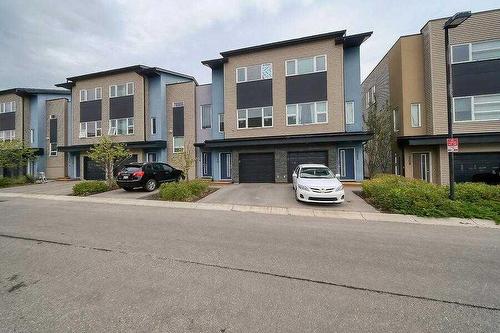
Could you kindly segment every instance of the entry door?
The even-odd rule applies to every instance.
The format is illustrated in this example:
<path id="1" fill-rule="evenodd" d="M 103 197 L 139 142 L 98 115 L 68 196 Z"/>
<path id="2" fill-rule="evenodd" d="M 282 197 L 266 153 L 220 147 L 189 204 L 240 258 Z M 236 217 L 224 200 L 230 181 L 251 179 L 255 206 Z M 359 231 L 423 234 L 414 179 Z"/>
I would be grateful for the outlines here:
<path id="1" fill-rule="evenodd" d="M 339 151 L 338 162 L 339 160 L 339 171 L 341 179 L 350 180 L 355 180 L 355 160 L 354 162 L 355 154 L 355 148 L 340 148 Z"/>
<path id="2" fill-rule="evenodd" d="M 416 179 L 420 179 L 429 182 L 431 181 L 430 166 L 430 154 L 428 153 L 413 153 L 413 177 Z"/>
<path id="3" fill-rule="evenodd" d="M 220 178 L 223 179 L 231 179 L 231 153 L 220 153 Z"/>

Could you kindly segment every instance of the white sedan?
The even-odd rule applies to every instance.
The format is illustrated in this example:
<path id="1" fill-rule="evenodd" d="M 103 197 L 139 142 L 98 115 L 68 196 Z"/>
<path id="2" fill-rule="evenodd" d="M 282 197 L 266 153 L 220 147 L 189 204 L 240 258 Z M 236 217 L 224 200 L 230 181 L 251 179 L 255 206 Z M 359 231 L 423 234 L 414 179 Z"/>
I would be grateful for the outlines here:
<path id="1" fill-rule="evenodd" d="M 339 203 L 344 202 L 344 188 L 342 184 L 339 180 L 340 175 L 334 175 L 330 169 L 324 165 L 318 164 L 300 164 L 294 171 L 292 175 L 293 181 L 293 187 L 297 200 L 306 202 L 325 203 Z"/>

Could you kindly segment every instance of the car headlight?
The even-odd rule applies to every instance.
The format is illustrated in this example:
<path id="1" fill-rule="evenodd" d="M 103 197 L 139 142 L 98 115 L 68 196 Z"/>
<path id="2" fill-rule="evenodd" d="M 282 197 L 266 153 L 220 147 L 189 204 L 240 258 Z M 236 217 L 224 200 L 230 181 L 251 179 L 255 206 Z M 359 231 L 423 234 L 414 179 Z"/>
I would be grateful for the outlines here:
<path id="1" fill-rule="evenodd" d="M 343 184 L 341 184 L 341 185 L 337 187 L 335 191 L 337 192 L 343 190 L 344 188 Z"/>
<path id="2" fill-rule="evenodd" d="M 310 191 L 310 189 L 306 186 L 299 184 L 298 183 L 298 187 L 303 190 L 306 191 Z"/>

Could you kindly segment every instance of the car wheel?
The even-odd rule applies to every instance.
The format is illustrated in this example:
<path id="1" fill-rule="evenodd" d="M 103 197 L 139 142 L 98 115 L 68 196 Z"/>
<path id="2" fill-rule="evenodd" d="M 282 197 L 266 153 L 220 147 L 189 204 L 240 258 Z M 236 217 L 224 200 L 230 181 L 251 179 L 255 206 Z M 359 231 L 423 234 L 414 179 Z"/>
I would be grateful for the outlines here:
<path id="1" fill-rule="evenodd" d="M 155 190 L 157 186 L 157 182 L 153 179 L 149 179 L 146 183 L 144 187 L 145 190 L 149 192 L 153 191 Z"/>

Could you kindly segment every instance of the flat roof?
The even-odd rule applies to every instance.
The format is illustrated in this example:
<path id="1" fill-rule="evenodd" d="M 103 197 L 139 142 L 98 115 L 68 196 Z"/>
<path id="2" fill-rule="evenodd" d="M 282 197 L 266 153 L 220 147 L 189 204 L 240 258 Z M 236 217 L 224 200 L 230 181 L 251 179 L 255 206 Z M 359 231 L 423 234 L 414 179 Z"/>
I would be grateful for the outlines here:
<path id="1" fill-rule="evenodd" d="M 65 89 L 52 89 L 30 88 L 11 88 L 4 90 L 0 91 L 0 95 L 9 94 L 26 95 L 45 94 L 66 95 L 70 95 L 70 91 L 69 91 Z"/>

